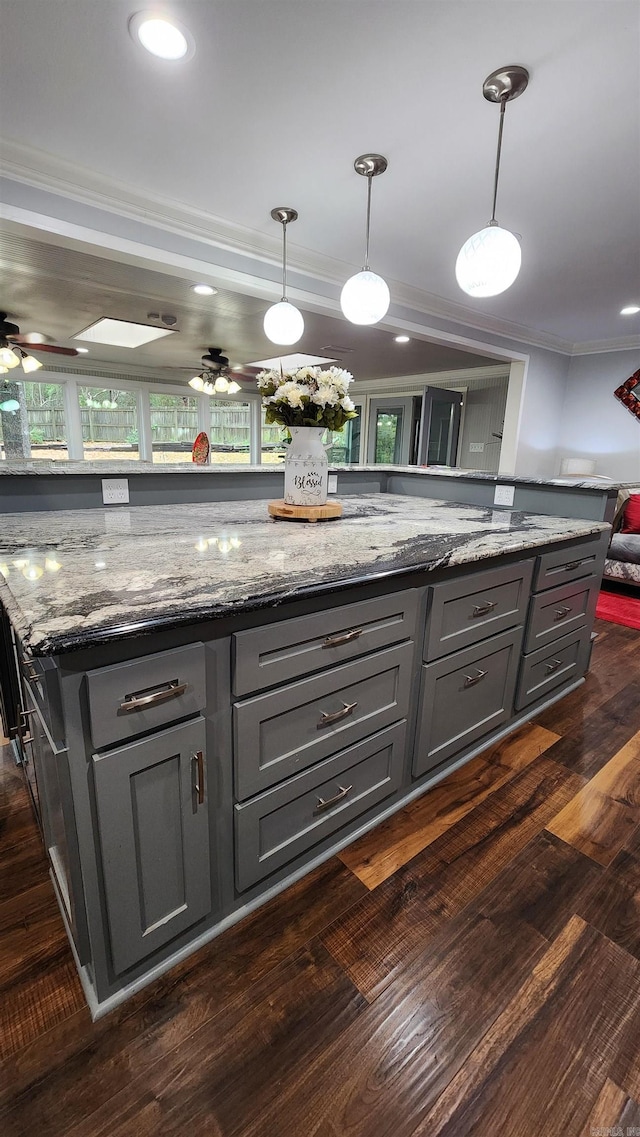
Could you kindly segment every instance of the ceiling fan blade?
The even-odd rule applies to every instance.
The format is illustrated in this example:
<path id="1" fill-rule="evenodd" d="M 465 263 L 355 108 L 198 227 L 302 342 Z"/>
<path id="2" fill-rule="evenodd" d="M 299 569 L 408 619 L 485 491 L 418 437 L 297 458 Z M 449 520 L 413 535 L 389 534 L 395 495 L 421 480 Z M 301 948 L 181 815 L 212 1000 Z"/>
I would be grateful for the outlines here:
<path id="1" fill-rule="evenodd" d="M 46 344 L 27 344 L 30 353 L 37 355 L 40 352 L 46 352 L 75 357 L 80 353 L 75 348 L 68 348 L 56 345 Z"/>

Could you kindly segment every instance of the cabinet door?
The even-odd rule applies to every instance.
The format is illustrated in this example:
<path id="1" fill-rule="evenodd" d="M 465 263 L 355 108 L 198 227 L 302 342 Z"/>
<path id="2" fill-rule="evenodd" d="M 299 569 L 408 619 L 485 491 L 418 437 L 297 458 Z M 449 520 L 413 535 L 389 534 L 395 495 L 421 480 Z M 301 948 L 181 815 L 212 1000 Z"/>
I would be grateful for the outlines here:
<path id="1" fill-rule="evenodd" d="M 93 757 L 96 799 L 107 911 L 114 969 L 118 975 L 158 949 L 201 919 L 211 910 L 208 813 L 206 801 L 205 722 L 202 717 L 116 750 Z"/>

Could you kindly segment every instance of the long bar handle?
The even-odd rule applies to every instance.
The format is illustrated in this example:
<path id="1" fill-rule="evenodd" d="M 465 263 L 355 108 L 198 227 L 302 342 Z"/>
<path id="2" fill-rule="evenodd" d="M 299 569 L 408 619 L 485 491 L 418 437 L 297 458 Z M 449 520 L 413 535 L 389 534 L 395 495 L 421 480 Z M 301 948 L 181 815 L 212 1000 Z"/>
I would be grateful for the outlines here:
<path id="1" fill-rule="evenodd" d="M 192 762 L 196 761 L 196 779 L 194 784 L 194 788 L 197 795 L 197 804 L 202 805 L 205 799 L 204 796 L 205 791 L 204 782 L 204 760 L 203 751 L 197 751 L 192 756 Z"/>
<path id="2" fill-rule="evenodd" d="M 497 606 L 497 602 L 488 601 L 481 605 L 475 605 L 472 612 L 472 617 L 475 618 L 488 614 Z"/>
<path id="3" fill-rule="evenodd" d="M 487 672 L 477 668 L 478 674 L 474 676 L 470 676 L 466 675 L 465 680 L 463 686 L 464 689 L 474 686 L 487 676 Z"/>
<path id="4" fill-rule="evenodd" d="M 344 645 L 356 639 L 363 634 L 364 629 L 360 628 L 334 636 L 327 637 L 322 644 L 322 649 Z"/>
<path id="5" fill-rule="evenodd" d="M 320 720 L 317 724 L 317 729 L 321 729 L 326 726 L 334 724 L 351 715 L 358 704 L 357 701 L 350 704 L 344 703 L 341 710 L 331 713 L 322 712 L 322 716 Z"/>
<path id="6" fill-rule="evenodd" d="M 182 695 L 187 689 L 188 683 L 179 683 L 176 679 L 159 690 L 143 696 L 132 695 L 126 696 L 124 701 L 120 705 L 120 710 L 124 712 L 129 712 L 143 709 Z"/>
<path id="7" fill-rule="evenodd" d="M 564 617 L 572 611 L 572 608 L 569 606 L 563 606 L 555 610 L 554 615 L 554 622 L 564 619 Z"/>
<path id="8" fill-rule="evenodd" d="M 313 812 L 321 812 L 337 804 L 347 796 L 349 792 L 353 789 L 353 785 L 345 787 L 339 786 L 339 793 L 332 798 L 327 800 L 319 798 L 316 806 Z"/>

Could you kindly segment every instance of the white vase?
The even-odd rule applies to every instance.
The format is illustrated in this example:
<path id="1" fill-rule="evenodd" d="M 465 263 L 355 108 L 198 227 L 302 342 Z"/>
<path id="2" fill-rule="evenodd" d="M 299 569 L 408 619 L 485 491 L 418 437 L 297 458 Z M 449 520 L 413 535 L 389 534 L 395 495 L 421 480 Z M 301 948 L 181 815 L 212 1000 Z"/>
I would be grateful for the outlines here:
<path id="1" fill-rule="evenodd" d="M 325 428 L 311 427 L 290 427 L 291 442 L 288 446 L 285 461 L 285 477 L 284 500 L 287 505 L 321 505 L 327 502 L 328 476 L 328 461 L 325 447 L 322 441 Z"/>

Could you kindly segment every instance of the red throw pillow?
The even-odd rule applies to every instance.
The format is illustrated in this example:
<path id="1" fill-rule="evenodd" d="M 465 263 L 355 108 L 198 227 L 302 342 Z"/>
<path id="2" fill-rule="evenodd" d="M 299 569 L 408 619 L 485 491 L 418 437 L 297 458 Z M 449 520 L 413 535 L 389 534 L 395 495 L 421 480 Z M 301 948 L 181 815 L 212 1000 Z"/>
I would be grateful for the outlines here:
<path id="1" fill-rule="evenodd" d="M 640 534 L 640 493 L 631 494 L 626 506 L 623 519 L 622 530 L 623 533 L 635 533 Z"/>

